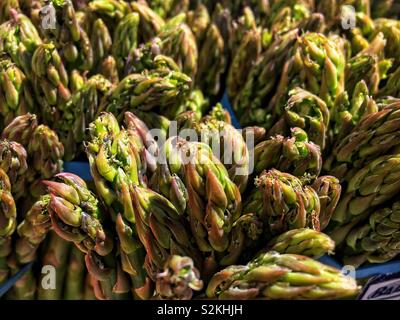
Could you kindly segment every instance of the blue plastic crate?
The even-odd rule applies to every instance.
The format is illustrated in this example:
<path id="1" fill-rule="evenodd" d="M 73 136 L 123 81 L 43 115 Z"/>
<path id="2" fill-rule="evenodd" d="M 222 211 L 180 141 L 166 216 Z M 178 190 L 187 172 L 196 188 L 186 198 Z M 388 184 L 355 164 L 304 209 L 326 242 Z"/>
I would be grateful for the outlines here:
<path id="1" fill-rule="evenodd" d="M 226 90 L 221 101 L 222 106 L 230 113 L 232 124 L 236 129 L 240 129 L 241 127 L 239 122 L 237 118 L 229 101 L 229 100 L 227 92 Z"/>
<path id="2" fill-rule="evenodd" d="M 64 171 L 67 172 L 75 174 L 82 178 L 83 180 L 88 181 L 92 181 L 93 179 L 90 173 L 90 167 L 88 162 L 80 161 L 74 161 L 72 162 L 65 162 L 64 165 Z"/>

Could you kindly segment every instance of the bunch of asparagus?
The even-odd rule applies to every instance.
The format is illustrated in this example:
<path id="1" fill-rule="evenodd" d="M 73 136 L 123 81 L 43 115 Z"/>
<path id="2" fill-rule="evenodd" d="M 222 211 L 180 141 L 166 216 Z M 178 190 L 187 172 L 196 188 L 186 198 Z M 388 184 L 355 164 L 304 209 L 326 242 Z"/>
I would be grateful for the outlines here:
<path id="1" fill-rule="evenodd" d="M 197 297 L 251 299 L 322 299 L 354 297 L 360 289 L 355 280 L 314 260 L 332 253 L 347 264 L 380 263 L 393 259 L 400 253 L 399 182 L 400 157 L 398 133 L 400 109 L 400 81 L 398 5 L 393 1 L 317 1 L 309 0 L 229 1 L 183 0 L 151 1 L 95 0 L 87 1 L 53 0 L 4 0 L 0 5 L 0 180 L 1 195 L 0 226 L 0 284 L 26 263 L 36 261 L 36 266 L 17 282 L 7 298 L 13 299 L 189 299 Z M 87 158 L 94 183 L 87 182 L 74 174 L 63 172 L 63 161 Z M 244 130 L 240 132 L 232 125 L 230 116 L 218 102 L 225 91 Z M 342 15 L 354 14 L 354 25 L 346 28 Z M 53 285 L 50 265 L 56 272 Z"/>

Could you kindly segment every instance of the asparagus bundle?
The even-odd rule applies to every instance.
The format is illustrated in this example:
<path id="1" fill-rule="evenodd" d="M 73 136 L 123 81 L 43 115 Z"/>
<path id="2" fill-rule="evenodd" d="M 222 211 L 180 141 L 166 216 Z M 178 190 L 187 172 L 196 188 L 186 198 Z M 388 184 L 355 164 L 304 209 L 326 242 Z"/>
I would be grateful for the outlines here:
<path id="1" fill-rule="evenodd" d="M 310 140 L 314 142 L 323 150 L 324 150 L 327 144 L 327 134 L 330 117 L 330 112 L 325 102 L 317 96 L 309 92 L 298 87 L 289 92 L 289 99 L 286 104 L 284 113 L 280 120 L 278 120 L 269 132 L 270 135 L 277 134 L 287 134 L 290 128 L 298 127 L 305 130 Z"/>
<path id="2" fill-rule="evenodd" d="M 217 110 L 223 110 L 222 106 L 219 104 L 213 108 L 208 116 L 204 117 L 198 122 L 194 112 L 190 112 L 181 113 L 177 118 L 180 129 L 187 128 L 195 129 L 202 142 L 209 145 L 213 150 L 214 154 L 225 166 L 228 171 L 230 179 L 238 186 L 242 193 L 246 188 L 250 169 L 250 160 L 249 151 L 245 141 L 241 134 L 229 123 L 216 119 L 214 115 L 220 111 Z"/>
<path id="3" fill-rule="evenodd" d="M 133 11 L 139 14 L 139 22 L 140 20 L 139 29 L 139 33 L 141 37 L 142 42 L 146 42 L 150 40 L 158 34 L 161 30 L 165 23 L 163 18 L 160 17 L 157 13 L 147 6 L 138 2 L 132 2 L 131 7 Z"/>
<path id="4" fill-rule="evenodd" d="M 159 273 L 157 276 L 157 280 L 156 285 L 160 298 L 164 299 L 168 299 L 191 300 L 194 291 L 199 291 L 203 288 L 203 283 L 199 278 L 199 271 L 194 266 L 192 259 L 188 257 L 184 257 L 173 255 L 166 261 L 163 272 Z"/>
<path id="5" fill-rule="evenodd" d="M 55 132 L 47 126 L 43 125 L 38 125 L 37 117 L 31 114 L 27 114 L 16 118 L 3 130 L 2 137 L 13 140 L 10 145 L 19 146 L 18 150 L 25 154 L 26 162 L 30 164 L 25 170 L 27 173 L 23 178 L 28 185 L 30 194 L 33 198 L 37 198 L 44 193 L 40 181 L 43 179 L 49 179 L 62 170 L 63 166 L 64 147 Z M 14 166 L 20 164 L 21 168 L 27 167 L 20 161 L 14 162 Z M 18 188 L 19 192 L 24 192 L 23 188 Z M 29 207 L 34 204 L 30 203 Z M 5 143 L 7 139 L 2 142 Z M 22 186 L 24 184 L 20 182 Z M 21 151 L 25 148 L 26 150 Z"/>
<path id="6" fill-rule="evenodd" d="M 138 238 L 132 197 L 130 193 L 130 185 L 145 185 L 146 162 L 141 160 L 140 156 L 143 148 L 143 140 L 132 130 L 121 130 L 115 117 L 110 113 L 104 113 L 90 124 L 89 131 L 90 140 L 87 144 L 87 153 L 92 174 L 98 195 L 106 207 L 110 210 L 112 219 L 116 224 L 116 229 L 120 243 L 122 270 L 131 275 L 135 293 L 142 299 L 148 298 L 151 293 L 151 284 L 143 268 L 144 258 L 144 249 Z"/>
<path id="7" fill-rule="evenodd" d="M 192 112 L 193 116 L 196 121 L 200 121 L 203 115 L 208 108 L 209 102 L 205 97 L 202 91 L 198 89 L 195 89 L 190 92 L 189 96 L 185 99 L 181 105 L 174 118 L 176 120 L 179 122 L 179 118 L 182 113 L 188 112 Z M 163 127 L 159 125 L 154 128 Z M 224 110 L 222 107 L 221 105 L 221 109 Z M 216 108 L 214 106 L 213 110 Z M 214 111 L 217 112 L 219 111 Z"/>
<path id="8" fill-rule="evenodd" d="M 381 18 L 373 21 L 374 31 L 374 35 L 381 33 L 386 40 L 385 46 L 382 49 L 382 50 L 387 58 L 393 58 L 394 66 L 397 67 L 399 66 L 399 62 L 398 55 L 400 48 L 398 44 L 396 43 L 399 35 L 400 30 L 400 26 L 397 20 Z"/>
<path id="9" fill-rule="evenodd" d="M 17 117 L 3 130 L 2 134 L 2 138 L 10 141 L 14 141 L 20 143 L 26 148 L 29 144 L 29 142 L 35 129 L 37 128 L 38 124 L 38 120 L 36 115 L 28 113 L 22 116 Z"/>
<path id="10" fill-rule="evenodd" d="M 48 6 L 51 6 L 55 15 L 55 16 L 51 18 L 55 20 L 54 27 L 46 25 L 45 21 L 40 22 L 40 30 L 46 42 L 52 42 L 60 51 L 64 61 L 69 68 L 77 68 L 83 70 L 90 70 L 93 66 L 93 51 L 88 34 L 80 26 L 74 6 L 70 0 L 50 0 Z M 45 7 L 44 15 L 48 12 L 49 8 Z M 42 11 L 38 14 L 41 15 Z"/>
<path id="11" fill-rule="evenodd" d="M 33 111 L 35 107 L 35 100 L 30 89 L 30 85 L 24 73 L 8 58 L 4 56 L 0 58 L 0 113 L 2 118 L 0 126 L 2 128 L 6 126 L 17 116 Z"/>
<path id="12" fill-rule="evenodd" d="M 117 67 L 121 75 L 124 70 L 126 62 L 131 51 L 136 48 L 138 39 L 139 17 L 138 13 L 129 13 L 122 19 L 116 28 L 113 39 L 114 39 L 112 50 L 113 55 L 116 59 Z"/>
<path id="13" fill-rule="evenodd" d="M 160 175 L 158 182 L 164 195 L 170 198 L 177 207 L 187 212 L 191 230 L 199 248 L 206 256 L 205 278 L 210 271 L 211 273 L 216 263 L 224 265 L 228 262 L 229 253 L 236 247 L 231 234 L 233 225 L 241 216 L 241 196 L 238 188 L 230 178 L 225 166 L 214 156 L 210 147 L 204 143 L 194 142 L 188 142 L 178 137 L 174 137 L 167 140 L 163 152 L 166 162 L 158 168 L 156 174 Z"/>
<path id="14" fill-rule="evenodd" d="M 205 5 L 201 3 L 198 3 L 194 10 L 189 11 L 187 14 L 187 23 L 191 29 L 193 33 L 196 38 L 197 48 L 201 48 L 206 36 L 206 32 L 211 21 L 210 13 Z"/>
<path id="15" fill-rule="evenodd" d="M 42 42 L 42 41 L 37 30 L 28 17 L 15 11 L 15 9 L 10 9 L 11 19 L 0 25 L 0 52 L 5 53 L 11 57 L 14 63 L 20 68 L 21 68 L 27 77 L 31 77 L 32 73 L 32 58 L 35 50 Z"/>
<path id="16" fill-rule="evenodd" d="M 28 181 L 31 183 L 30 187 L 30 191 L 33 196 L 37 197 L 43 193 L 43 189 L 39 184 L 42 179 L 48 179 L 52 177 L 56 174 L 62 171 L 63 165 L 64 147 L 60 141 L 56 133 L 48 127 L 44 125 L 39 125 L 34 131 L 27 148 L 29 157 L 29 161 L 31 165 L 29 169 Z"/>
<path id="17" fill-rule="evenodd" d="M 97 199 L 87 187 L 84 181 L 75 175 L 67 173 L 62 173 L 55 176 L 58 181 L 45 181 L 51 197 L 48 207 L 51 219 L 53 229 L 62 239 L 74 243 L 82 252 L 86 254 L 85 259 L 86 266 L 89 272 L 96 279 L 99 291 L 97 294 L 98 298 L 104 299 L 117 298 L 120 294 L 128 292 L 129 286 L 124 284 L 128 281 L 125 276 L 118 276 L 122 272 L 114 261 L 113 240 L 111 232 L 104 227 L 105 221 L 105 216 L 100 207 Z"/>
<path id="18" fill-rule="evenodd" d="M 166 67 L 173 70 L 183 72 L 194 80 L 197 70 L 197 64 L 198 52 L 194 37 L 189 27 L 183 23 L 178 24 L 167 27 L 155 38 L 148 42 L 142 45 L 136 50 L 132 47 L 125 65 L 125 74 L 136 73 L 144 71 Z"/>
<path id="19" fill-rule="evenodd" d="M 393 64 L 393 59 L 383 59 L 386 57 L 381 53 L 386 44 L 386 40 L 382 33 L 378 33 L 372 41 L 360 52 L 355 56 L 348 60 L 346 67 L 345 82 L 346 90 L 351 94 L 355 88 L 356 84 L 360 81 L 365 81 L 368 85 L 370 91 L 373 94 L 388 92 L 395 89 L 390 83 L 386 84 L 384 88 L 380 89 L 380 85 L 382 87 L 383 80 L 387 78 L 392 78 L 392 76 L 389 72 Z"/>
<path id="20" fill-rule="evenodd" d="M 65 148 L 65 160 L 73 160 L 82 150 L 82 144 L 86 136 L 86 130 L 91 122 L 95 120 L 96 115 L 98 114 L 101 101 L 106 94 L 111 90 L 112 84 L 104 77 L 100 75 L 94 75 L 85 82 L 79 90 L 75 92 L 63 108 L 62 122 L 58 131 L 60 135 Z"/>
<path id="21" fill-rule="evenodd" d="M 195 261 L 197 267 L 201 267 L 201 259 L 195 247 L 191 242 L 185 220 L 181 217 L 176 209 L 171 202 L 161 195 L 149 189 L 137 186 L 133 186 L 131 192 L 134 208 L 136 229 L 140 240 L 143 244 L 147 253 L 145 260 L 145 266 L 147 273 L 152 279 L 156 280 L 156 275 L 164 266 L 168 258 L 173 255 L 191 256 Z"/>
<path id="22" fill-rule="evenodd" d="M 348 180 L 354 173 L 358 169 L 367 163 L 382 155 L 387 154 L 390 150 L 398 145 L 397 138 L 397 127 L 400 104 L 396 101 L 385 106 L 378 111 L 370 114 L 361 119 L 351 132 L 342 140 L 338 144 L 333 150 L 331 155 L 326 160 L 324 164 L 324 169 L 341 180 Z"/>
<path id="23" fill-rule="evenodd" d="M 337 141 L 334 146 L 334 148 L 339 144 L 342 139 L 349 135 L 351 131 L 360 121 L 364 116 L 378 111 L 378 107 L 376 102 L 371 96 L 367 85 L 364 80 L 362 80 L 356 84 L 352 96 L 348 95 L 347 90 L 338 96 L 337 96 L 335 101 L 332 114 L 331 135 L 333 135 L 332 140 Z"/>
<path id="24" fill-rule="evenodd" d="M 316 192 L 319 198 L 320 202 L 320 214 L 319 218 L 320 224 L 320 230 L 322 231 L 328 226 L 332 216 L 334 213 L 339 201 L 341 194 L 342 188 L 337 178 L 332 176 L 321 176 L 316 179 L 312 185 L 312 187 Z"/>
<path id="25" fill-rule="evenodd" d="M 48 211 L 48 207 L 51 197 L 48 195 L 44 195 L 36 202 L 33 205 L 26 214 L 22 222 L 19 224 L 17 229 L 18 235 L 15 245 L 15 250 L 17 262 L 21 264 L 30 263 L 28 262 L 34 261 L 39 246 L 45 239 L 52 226 L 50 215 Z"/>
<path id="26" fill-rule="evenodd" d="M 343 251 L 344 263 L 358 266 L 366 262 L 377 263 L 382 263 L 390 260 L 397 256 L 400 252 L 399 241 L 399 230 L 400 226 L 399 211 L 399 202 L 395 202 L 390 206 L 376 210 L 372 213 L 367 221 L 356 226 L 349 232 L 345 240 Z"/>
<path id="27" fill-rule="evenodd" d="M 160 47 L 161 49 L 161 53 L 172 58 L 177 64 L 181 71 L 194 80 L 197 72 L 198 58 L 198 50 L 195 37 L 189 27 L 185 23 L 181 23 L 172 27 L 162 29 L 158 36 L 162 43 Z"/>
<path id="28" fill-rule="evenodd" d="M 304 74 L 299 74 L 304 82 L 307 89 L 313 93 L 319 95 L 325 101 L 328 106 L 332 106 L 335 97 L 343 91 L 344 79 L 345 57 L 342 38 L 333 36 L 327 37 L 317 33 L 308 33 L 300 38 L 298 53 L 300 57 L 304 70 Z M 292 70 L 288 70 L 289 75 Z"/>
<path id="29" fill-rule="evenodd" d="M 100 107 L 100 111 L 106 111 L 118 114 L 122 114 L 127 111 L 131 111 L 138 109 L 145 111 L 151 110 L 157 107 L 161 113 L 178 108 L 182 100 L 188 92 L 191 81 L 189 77 L 184 74 L 177 71 L 163 70 L 154 70 L 147 73 L 137 74 L 133 73 L 126 77 L 104 97 Z"/>
<path id="30" fill-rule="evenodd" d="M 144 44 L 141 44 L 137 49 L 133 48 L 130 52 L 128 57 L 126 61 L 124 72 L 127 75 L 134 73 L 141 73 L 159 69 L 164 69 L 176 71 L 180 71 L 179 67 L 172 58 L 166 55 L 161 53 L 163 47 L 163 43 L 160 38 L 157 37 Z"/>
<path id="31" fill-rule="evenodd" d="M 104 22 L 100 17 L 93 22 L 92 26 L 92 34 L 90 38 L 92 49 L 93 47 L 93 61 L 94 69 L 99 71 L 103 71 L 102 65 L 106 65 L 111 63 L 106 61 L 111 59 L 116 62 L 114 57 L 111 55 L 112 49 L 113 40 L 109 30 Z"/>
<path id="32" fill-rule="evenodd" d="M 256 19 L 255 14 L 251 7 L 247 6 L 242 9 L 242 15 L 232 20 L 232 39 L 229 39 L 230 50 L 232 60 L 237 54 L 238 50 L 240 46 L 244 41 L 247 35 L 253 31 L 258 31 L 260 34 L 260 46 L 267 45 L 270 39 L 262 39 L 264 40 L 261 44 L 261 33 L 270 33 L 266 30 L 260 30 L 263 28 L 259 26 L 258 27 Z M 265 37 L 268 38 L 268 36 Z"/>
<path id="33" fill-rule="evenodd" d="M 108 255 L 112 250 L 113 242 L 102 224 L 105 218 L 103 213 L 95 196 L 87 187 L 86 183 L 76 175 L 68 173 L 60 173 L 55 176 L 56 181 L 44 181 L 51 198 L 48 207 L 54 231 L 62 238 L 73 243 L 84 252 L 92 250 L 103 256 Z"/>
<path id="34" fill-rule="evenodd" d="M 317 259 L 327 253 L 332 254 L 335 247 L 334 241 L 328 236 L 321 232 L 315 230 L 304 228 L 287 231 L 271 240 L 267 246 L 267 250 L 282 253 L 299 254 L 311 257 Z"/>
<path id="35" fill-rule="evenodd" d="M 312 12 L 315 7 L 314 1 L 304 0 L 306 1 L 276 1 L 271 8 L 271 17 L 268 22 L 270 28 L 274 33 L 278 33 L 287 31 L 297 27 L 303 30 L 313 32 L 322 32 L 327 30 L 327 16 L 317 12 Z"/>
<path id="36" fill-rule="evenodd" d="M 243 37 L 237 50 L 232 59 L 232 62 L 230 66 L 229 71 L 227 83 L 227 88 L 229 97 L 233 98 L 244 88 L 248 74 L 258 59 L 261 51 L 261 34 L 259 30 L 255 29 L 250 29 Z"/>
<path id="37" fill-rule="evenodd" d="M 20 198 L 24 195 L 27 183 L 27 173 L 28 169 L 27 160 L 27 153 L 25 149 L 22 145 L 18 143 L 13 141 L 9 141 L 5 139 L 5 140 L 0 141 L 0 168 L 5 171 L 0 176 L 7 176 L 8 184 L 16 200 Z"/>
<path id="38" fill-rule="evenodd" d="M 245 202 L 243 211 L 246 213 L 254 213 L 260 216 L 266 227 L 266 233 L 263 237 L 270 237 L 289 230 L 303 228 L 307 227 L 319 231 L 320 227 L 319 217 L 320 213 L 320 201 L 318 195 L 314 189 L 309 186 L 303 186 L 301 180 L 287 173 L 283 173 L 275 169 L 271 169 L 262 173 L 256 180 L 256 189 L 252 191 L 247 201 Z"/>
<path id="39" fill-rule="evenodd" d="M 52 123 L 52 121 L 60 119 L 60 110 L 56 107 L 65 103 L 71 98 L 71 93 L 68 88 L 69 80 L 69 76 L 57 49 L 52 43 L 46 43 L 38 46 L 33 55 L 32 60 L 33 81 L 34 85 L 35 95 L 37 97 L 38 103 L 42 106 L 41 111 L 41 115 L 46 123 Z"/>
<path id="40" fill-rule="evenodd" d="M 122 188 L 133 184 L 145 183 L 145 163 L 141 162 L 140 153 L 142 146 L 141 137 L 133 136 L 126 130 L 121 130 L 116 118 L 110 113 L 102 113 L 95 121 L 90 124 L 89 131 L 89 140 L 86 144 L 86 150 L 97 191 L 104 204 L 114 210 L 114 220 L 119 212 L 124 208 L 124 193 L 128 192 Z M 123 212 L 127 219 L 133 219 L 133 212 L 127 208 Z"/>
<path id="41" fill-rule="evenodd" d="M 332 217 L 332 223 L 331 227 L 338 226 L 342 226 L 348 223 L 359 220 L 373 208 L 396 196 L 400 189 L 400 183 L 397 178 L 399 167 L 399 154 L 384 156 L 377 158 L 356 172 L 349 181 L 347 187 L 336 208 Z"/>
<path id="42" fill-rule="evenodd" d="M 225 4 L 217 3 L 212 13 L 211 18 L 212 22 L 210 26 L 215 25 L 218 29 L 219 33 L 220 33 L 224 43 L 229 44 L 230 39 L 233 33 L 233 19 L 231 10 Z M 228 45 L 224 45 L 224 56 L 226 60 L 229 58 L 230 54 Z"/>
<path id="43" fill-rule="evenodd" d="M 243 126 L 250 124 L 262 125 L 268 128 L 272 126 L 272 122 L 271 115 L 263 106 L 271 94 L 278 84 L 278 80 L 275 75 L 281 73 L 284 63 L 288 58 L 297 38 L 298 30 L 296 29 L 277 37 L 268 47 L 262 55 L 260 59 L 252 69 L 247 79 L 243 89 L 236 97 L 233 102 L 233 106 Z"/>
<path id="44" fill-rule="evenodd" d="M 15 202 L 13 197 L 11 194 L 11 186 L 10 181 L 6 173 L 0 168 L 0 187 L 1 203 L 0 226 L 0 238 L 1 246 L 4 246 L 5 253 L 0 256 L 4 256 L 7 251 L 6 248 L 8 239 L 14 232 L 16 229 L 17 216 L 17 212 Z"/>
<path id="45" fill-rule="evenodd" d="M 309 141 L 307 133 L 301 129 L 296 127 L 291 129 L 291 138 L 285 138 L 281 135 L 277 135 L 259 143 L 254 148 L 254 155 L 255 173 L 259 174 L 265 170 L 275 168 L 284 172 L 290 173 L 298 177 L 306 176 L 309 178 L 315 178 L 320 174 L 322 165 L 322 158 L 320 148 L 312 142 Z"/>
<path id="46" fill-rule="evenodd" d="M 212 23 L 208 28 L 206 33 L 204 42 L 202 46 L 199 50 L 199 54 L 198 71 L 196 81 L 196 83 L 206 95 L 217 96 L 221 89 L 221 76 L 225 71 L 227 62 L 224 53 L 226 44 L 220 31 L 216 24 Z"/>
<path id="47" fill-rule="evenodd" d="M 124 1 L 120 0 L 94 0 L 89 2 L 87 6 L 89 13 L 93 16 L 97 18 L 101 18 L 105 23 L 110 32 L 114 32 L 114 29 L 124 16 L 130 12 L 130 7 L 128 3 Z"/>
<path id="48" fill-rule="evenodd" d="M 292 254 L 281 254 L 274 252 L 268 252 L 255 258 L 246 265 L 232 265 L 214 275 L 207 287 L 206 293 L 209 298 L 228 299 L 253 299 L 257 298 L 270 299 L 322 299 L 345 298 L 355 296 L 359 290 L 356 281 L 352 278 L 344 275 L 337 269 L 327 266 L 312 259 L 304 256 Z"/>

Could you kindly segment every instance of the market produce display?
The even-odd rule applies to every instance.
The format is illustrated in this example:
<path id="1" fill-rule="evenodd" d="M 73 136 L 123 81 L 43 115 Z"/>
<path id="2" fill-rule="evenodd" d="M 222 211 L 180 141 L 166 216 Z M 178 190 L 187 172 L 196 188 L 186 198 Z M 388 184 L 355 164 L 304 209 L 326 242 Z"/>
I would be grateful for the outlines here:
<path id="1" fill-rule="evenodd" d="M 398 1 L 236 0 L 137 0 L 2 0 L 0 10 L 0 288 L 29 262 L 32 266 L 1 299 L 80 300 L 299 299 L 355 299 L 362 288 L 357 280 L 317 260 L 328 254 L 345 265 L 359 266 L 389 262 L 400 257 L 400 58 L 400 6 Z M 66 161 L 89 162 L 91 181 L 64 170 Z M 230 114 L 219 102 L 226 96 L 235 114 Z M 242 129 L 233 126 L 236 117 Z"/>

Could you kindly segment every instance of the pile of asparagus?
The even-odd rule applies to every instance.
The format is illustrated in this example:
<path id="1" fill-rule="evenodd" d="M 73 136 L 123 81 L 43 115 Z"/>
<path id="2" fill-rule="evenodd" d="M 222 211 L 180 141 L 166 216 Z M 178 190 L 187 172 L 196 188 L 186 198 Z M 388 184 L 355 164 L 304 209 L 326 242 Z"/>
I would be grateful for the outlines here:
<path id="1" fill-rule="evenodd" d="M 355 280 L 315 260 L 328 253 L 347 264 L 382 263 L 395 258 L 400 252 L 400 155 L 399 151 L 400 101 L 397 97 L 400 90 L 400 42 L 399 5 L 397 1 L 348 0 L 338 1 L 244 0 L 240 1 L 160 0 L 3 0 L 0 4 L 0 286 L 26 263 L 36 261 L 34 268 L 24 275 L 7 295 L 8 299 L 261 299 L 327 299 L 356 297 L 360 288 Z M 63 161 L 88 160 L 93 183 L 63 170 Z M 218 103 L 225 91 L 242 127 L 241 133 L 232 125 L 229 113 Z M 46 272 L 49 266 L 55 267 L 55 286 Z M 200 141 L 188 140 L 188 133 L 194 133 Z"/>

